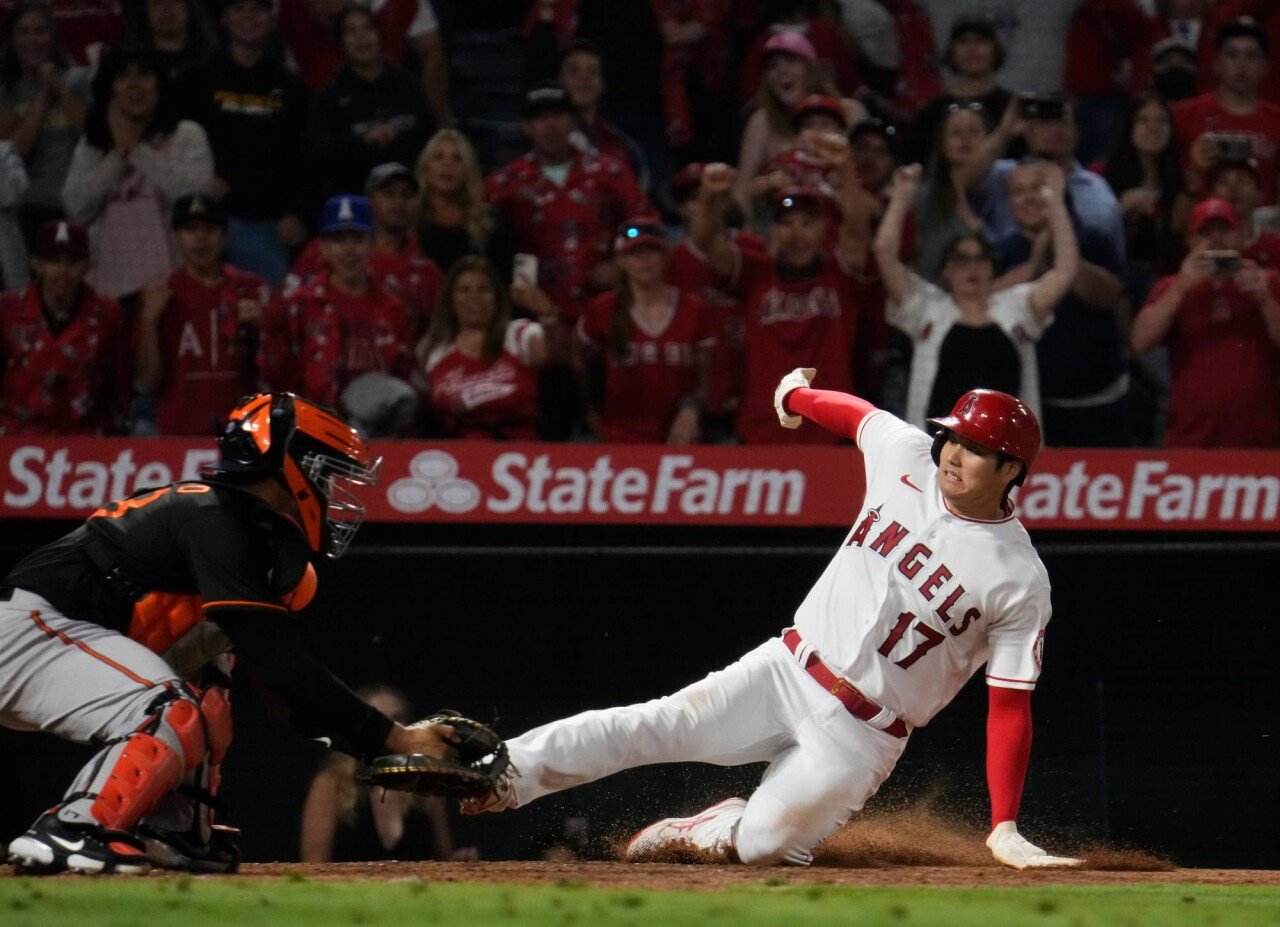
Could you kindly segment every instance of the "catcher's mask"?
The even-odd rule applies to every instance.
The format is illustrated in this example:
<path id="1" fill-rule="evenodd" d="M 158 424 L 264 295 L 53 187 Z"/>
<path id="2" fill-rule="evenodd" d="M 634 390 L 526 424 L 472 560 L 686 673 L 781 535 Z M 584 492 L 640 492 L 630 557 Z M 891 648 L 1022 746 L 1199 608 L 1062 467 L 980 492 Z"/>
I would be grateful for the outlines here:
<path id="1" fill-rule="evenodd" d="M 279 476 L 298 504 L 300 528 L 312 550 L 335 560 L 345 552 L 365 516 L 365 507 L 354 490 L 359 486 L 374 486 L 378 483 L 381 458 L 372 458 L 366 443 L 353 428 L 329 411 L 288 392 L 256 395 L 242 400 L 230 416 L 218 440 L 221 460 L 209 470 L 215 473 Z"/>

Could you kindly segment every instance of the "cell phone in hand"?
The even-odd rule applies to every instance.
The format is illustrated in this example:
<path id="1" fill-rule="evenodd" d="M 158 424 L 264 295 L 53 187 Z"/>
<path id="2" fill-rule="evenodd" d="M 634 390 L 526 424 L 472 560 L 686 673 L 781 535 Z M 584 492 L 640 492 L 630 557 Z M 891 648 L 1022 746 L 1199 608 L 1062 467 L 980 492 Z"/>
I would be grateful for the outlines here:
<path id="1" fill-rule="evenodd" d="M 1065 109 L 1065 98 L 1055 95 L 1035 95 L 1021 98 L 1020 103 L 1020 111 L 1023 118 L 1031 120 L 1058 121 L 1064 119 Z"/>
<path id="2" fill-rule="evenodd" d="M 535 255 L 524 253 L 518 253 L 514 255 L 512 284 L 516 287 L 532 287 L 537 285 L 538 275 L 538 259 Z"/>
<path id="3" fill-rule="evenodd" d="M 1235 275 L 1242 267 L 1240 252 L 1233 250 L 1207 250 L 1201 253 L 1201 260 L 1206 263 L 1214 276 L 1223 277 L 1230 277 Z"/>
<path id="4" fill-rule="evenodd" d="M 1250 135 L 1238 133 L 1206 133 L 1212 145 L 1212 157 L 1215 162 L 1247 162 L 1253 158 L 1253 139 Z"/>

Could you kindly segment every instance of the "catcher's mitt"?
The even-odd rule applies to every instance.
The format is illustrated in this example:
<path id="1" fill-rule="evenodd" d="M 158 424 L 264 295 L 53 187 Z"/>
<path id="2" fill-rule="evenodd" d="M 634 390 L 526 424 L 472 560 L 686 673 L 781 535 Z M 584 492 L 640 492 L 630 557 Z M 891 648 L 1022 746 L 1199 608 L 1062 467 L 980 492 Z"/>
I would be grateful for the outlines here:
<path id="1" fill-rule="evenodd" d="M 454 746 L 458 759 L 439 759 L 418 754 L 393 754 L 376 757 L 363 762 L 357 775 L 360 780 L 384 788 L 421 794 L 461 798 L 481 796 L 493 790 L 510 765 L 507 746 L 488 725 L 465 718 L 453 711 L 442 711 L 411 726 L 418 727 L 435 724 L 451 726 L 459 735 L 459 741 Z"/>

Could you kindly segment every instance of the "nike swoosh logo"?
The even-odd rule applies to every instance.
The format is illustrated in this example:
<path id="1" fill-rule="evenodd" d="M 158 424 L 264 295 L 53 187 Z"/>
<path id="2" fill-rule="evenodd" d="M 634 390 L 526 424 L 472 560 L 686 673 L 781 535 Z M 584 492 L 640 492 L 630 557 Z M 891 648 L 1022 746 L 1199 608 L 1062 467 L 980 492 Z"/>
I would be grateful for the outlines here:
<path id="1" fill-rule="evenodd" d="M 71 842 L 51 834 L 50 839 L 69 852 L 77 852 L 83 849 L 85 842 L 83 838 L 75 842 Z"/>
<path id="2" fill-rule="evenodd" d="M 908 475 L 905 474 L 900 477 L 902 483 L 916 491 L 923 494 L 923 490 L 911 482 Z"/>

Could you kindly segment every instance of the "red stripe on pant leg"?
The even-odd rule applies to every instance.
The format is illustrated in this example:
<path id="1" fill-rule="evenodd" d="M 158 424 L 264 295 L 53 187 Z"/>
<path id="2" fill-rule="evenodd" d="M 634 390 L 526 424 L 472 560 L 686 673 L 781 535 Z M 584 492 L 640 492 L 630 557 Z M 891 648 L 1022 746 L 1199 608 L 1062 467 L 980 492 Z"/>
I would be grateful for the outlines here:
<path id="1" fill-rule="evenodd" d="M 38 610 L 34 610 L 30 613 L 32 619 L 39 629 L 48 635 L 59 640 L 69 646 L 74 646 L 90 656 L 104 663 L 120 672 L 136 683 L 149 688 L 155 687 L 155 683 L 136 674 L 124 666 L 96 651 L 83 642 L 72 639 L 64 633 L 51 628 L 41 619 Z"/>

